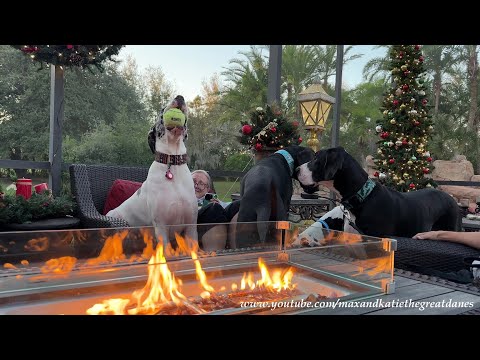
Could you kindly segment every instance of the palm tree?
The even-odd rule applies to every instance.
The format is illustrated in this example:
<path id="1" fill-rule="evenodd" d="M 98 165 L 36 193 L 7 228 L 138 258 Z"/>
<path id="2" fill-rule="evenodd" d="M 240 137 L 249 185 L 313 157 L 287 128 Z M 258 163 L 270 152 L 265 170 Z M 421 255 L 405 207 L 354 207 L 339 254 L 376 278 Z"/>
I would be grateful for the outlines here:
<path id="1" fill-rule="evenodd" d="M 309 83 L 313 80 L 316 68 L 315 55 L 313 47 L 308 45 L 284 45 L 282 52 L 282 93 L 286 93 L 286 108 L 290 110 L 292 109 L 296 109 L 296 95 Z"/>
<path id="2" fill-rule="evenodd" d="M 434 106 L 434 116 L 438 114 L 440 99 L 444 76 L 452 73 L 453 66 L 458 62 L 458 55 L 455 53 L 456 47 L 451 45 L 425 45 L 423 48 L 423 53 L 425 57 L 425 64 L 428 71 L 433 73 Z"/>
<path id="3" fill-rule="evenodd" d="M 388 57 L 388 53 L 387 51 L 385 57 L 377 57 L 370 60 L 366 63 L 362 72 L 364 79 L 370 82 L 381 79 L 385 84 L 389 80 L 390 74 L 390 61 Z M 374 49 L 389 48 L 389 45 L 379 45 L 374 47 Z"/>
<path id="4" fill-rule="evenodd" d="M 225 106 L 239 114 L 245 114 L 257 106 L 262 106 L 267 103 L 268 71 L 268 58 L 264 53 L 265 46 L 259 47 L 251 45 L 250 51 L 238 52 L 247 59 L 235 58 L 229 61 L 230 67 L 221 73 L 225 78 L 225 86 L 223 91 L 224 97 L 222 98 L 221 105 Z"/>
<path id="5" fill-rule="evenodd" d="M 316 74 L 314 75 L 319 75 L 322 80 L 323 87 L 328 87 L 328 79 L 336 73 L 336 61 L 337 45 L 326 45 L 325 47 L 318 45 L 313 47 L 315 55 L 315 60 Z M 349 46 L 344 49 L 344 53 L 343 64 L 344 65 L 350 61 L 359 58 L 363 56 L 363 54 L 357 54 L 349 56 L 348 57 L 348 53 L 352 50 L 353 46 Z"/>

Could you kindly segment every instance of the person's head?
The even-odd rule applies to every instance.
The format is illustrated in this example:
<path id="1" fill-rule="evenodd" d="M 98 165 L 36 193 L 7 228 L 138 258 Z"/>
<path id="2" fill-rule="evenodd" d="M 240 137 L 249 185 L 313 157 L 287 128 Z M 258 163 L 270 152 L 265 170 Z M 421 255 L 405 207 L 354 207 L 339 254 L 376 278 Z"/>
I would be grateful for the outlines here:
<path id="1" fill-rule="evenodd" d="M 199 199 L 206 195 L 205 194 L 209 192 L 213 192 L 212 189 L 212 184 L 211 179 L 209 175 L 206 171 L 202 170 L 196 170 L 192 172 L 192 176 L 194 183 L 195 192 L 197 199 Z"/>

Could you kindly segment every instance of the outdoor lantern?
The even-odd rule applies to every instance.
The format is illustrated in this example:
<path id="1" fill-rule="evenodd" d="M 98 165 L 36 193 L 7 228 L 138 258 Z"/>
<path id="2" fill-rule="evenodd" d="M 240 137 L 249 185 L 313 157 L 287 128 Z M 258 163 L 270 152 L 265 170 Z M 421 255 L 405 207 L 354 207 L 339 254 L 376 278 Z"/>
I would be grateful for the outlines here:
<path id="1" fill-rule="evenodd" d="M 320 141 L 318 139 L 317 133 L 322 133 L 332 105 L 335 103 L 335 98 L 328 95 L 322 87 L 319 78 L 317 77 L 310 86 L 298 95 L 297 100 L 298 100 L 305 129 L 310 130 L 309 138 L 306 144 L 316 152 L 319 150 Z"/>

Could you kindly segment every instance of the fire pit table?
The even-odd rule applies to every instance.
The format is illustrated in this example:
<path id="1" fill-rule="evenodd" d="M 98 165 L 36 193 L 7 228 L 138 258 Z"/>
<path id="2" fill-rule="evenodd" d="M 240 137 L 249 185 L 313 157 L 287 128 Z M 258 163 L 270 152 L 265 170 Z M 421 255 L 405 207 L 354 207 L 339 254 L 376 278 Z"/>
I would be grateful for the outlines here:
<path id="1" fill-rule="evenodd" d="M 195 241 L 177 234 L 167 245 L 157 240 L 152 227 L 138 228 L 96 229 L 0 233 L 0 314 L 150 314 L 154 315 L 193 314 L 263 314 L 306 313 L 324 306 L 329 302 L 358 300 L 394 292 L 393 267 L 395 240 L 333 232 L 325 233 L 326 245 L 315 248 L 296 248 L 291 246 L 297 234 L 304 229 L 289 222 L 268 222 L 268 242 L 241 249 L 227 249 L 215 252 L 205 252 L 198 248 Z"/>

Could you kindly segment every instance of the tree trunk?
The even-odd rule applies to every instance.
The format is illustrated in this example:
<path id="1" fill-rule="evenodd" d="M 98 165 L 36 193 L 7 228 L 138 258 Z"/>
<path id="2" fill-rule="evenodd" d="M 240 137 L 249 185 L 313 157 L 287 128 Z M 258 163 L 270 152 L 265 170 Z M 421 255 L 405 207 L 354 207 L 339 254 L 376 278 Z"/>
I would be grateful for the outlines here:
<path id="1" fill-rule="evenodd" d="M 434 77 L 434 96 L 435 98 L 434 115 L 436 115 L 438 114 L 439 106 L 440 95 L 442 83 L 441 82 L 441 75 L 439 70 L 435 72 Z"/>
<path id="2" fill-rule="evenodd" d="M 477 96 L 478 90 L 477 86 L 478 70 L 478 65 L 477 56 L 476 45 L 471 45 L 467 47 L 468 51 L 468 69 L 467 67 L 470 101 L 468 116 L 468 128 L 476 133 L 478 132 L 477 115 L 478 106 L 477 103 Z"/>
<path id="3" fill-rule="evenodd" d="M 10 152 L 10 159 L 13 160 L 22 160 L 21 153 L 21 149 L 19 148 L 12 148 Z M 24 178 L 27 174 L 27 170 L 25 169 L 12 169 L 15 171 L 17 179 L 18 178 Z"/>

